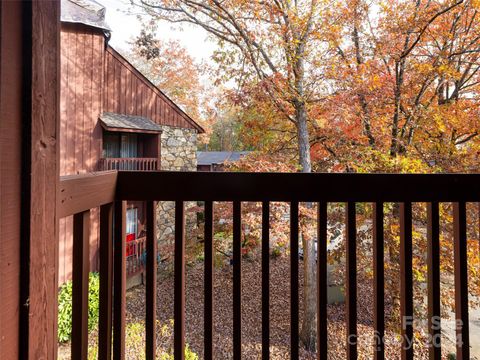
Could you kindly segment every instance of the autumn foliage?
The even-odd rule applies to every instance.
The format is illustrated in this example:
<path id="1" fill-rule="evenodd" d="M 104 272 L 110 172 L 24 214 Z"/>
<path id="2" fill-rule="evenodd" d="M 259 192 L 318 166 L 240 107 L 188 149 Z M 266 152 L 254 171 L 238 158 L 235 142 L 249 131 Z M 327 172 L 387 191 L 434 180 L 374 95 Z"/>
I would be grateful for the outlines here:
<path id="1" fill-rule="evenodd" d="M 207 31 L 219 44 L 213 59 L 217 67 L 216 84 L 234 83 L 220 103 L 240 123 L 239 136 L 243 144 L 260 152 L 233 166 L 232 170 L 253 171 L 377 172 L 406 173 L 478 172 L 480 148 L 480 20 L 480 2 L 475 0 L 436 0 L 430 1 L 384 0 L 298 0 L 247 1 L 243 0 L 146 0 L 138 3 L 153 19 L 193 24 Z M 398 204 L 386 204 L 386 298 L 393 310 L 389 320 L 398 325 L 399 279 L 399 239 Z M 426 213 L 424 204 L 414 204 L 414 272 L 416 315 L 425 314 L 426 240 Z M 446 283 L 442 285 L 444 312 L 452 306 L 452 210 L 450 205 L 442 203 L 441 264 Z M 359 236 L 359 269 L 367 279 L 371 277 L 370 204 L 360 204 L 358 210 L 359 223 L 367 224 L 367 230 Z M 468 237 L 470 293 L 480 297 L 478 232 L 470 231 Z M 333 219 L 342 220 L 342 205 L 332 205 L 330 212 Z M 478 208 L 469 207 L 469 225 L 478 224 Z M 308 210 L 304 210 L 304 217 L 310 218 Z"/>

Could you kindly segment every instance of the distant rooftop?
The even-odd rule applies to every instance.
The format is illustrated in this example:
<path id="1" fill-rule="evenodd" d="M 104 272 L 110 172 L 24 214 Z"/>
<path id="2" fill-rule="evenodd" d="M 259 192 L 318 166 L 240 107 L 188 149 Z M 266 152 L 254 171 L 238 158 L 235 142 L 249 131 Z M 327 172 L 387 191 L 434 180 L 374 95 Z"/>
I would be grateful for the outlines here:
<path id="1" fill-rule="evenodd" d="M 61 0 L 61 21 L 71 23 L 79 23 L 105 30 L 109 32 L 111 30 L 105 21 L 105 14 L 106 10 L 104 6 L 93 0 Z"/>
<path id="2" fill-rule="evenodd" d="M 247 151 L 241 151 L 237 152 L 225 151 L 198 151 L 197 154 L 197 165 L 203 165 L 222 164 L 226 162 L 232 162 L 240 160 L 240 158 L 251 152 Z"/>

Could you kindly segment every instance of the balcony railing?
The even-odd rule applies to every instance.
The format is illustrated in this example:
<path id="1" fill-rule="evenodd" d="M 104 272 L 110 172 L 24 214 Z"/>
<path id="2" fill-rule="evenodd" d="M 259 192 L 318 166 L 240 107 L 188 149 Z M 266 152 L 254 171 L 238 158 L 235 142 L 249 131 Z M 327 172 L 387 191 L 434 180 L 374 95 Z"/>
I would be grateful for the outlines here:
<path id="1" fill-rule="evenodd" d="M 357 253 L 356 202 L 373 202 L 373 245 L 372 260 L 374 273 L 373 316 L 376 338 L 375 359 L 383 359 L 385 350 L 383 341 L 385 332 L 384 295 L 384 224 L 383 202 L 400 202 L 400 279 L 401 319 L 413 318 L 412 227 L 412 202 L 427 202 L 428 319 L 440 318 L 439 202 L 452 202 L 454 210 L 454 244 L 455 316 L 457 320 L 457 359 L 469 359 L 468 296 L 466 230 L 466 202 L 480 202 L 480 175 L 403 175 L 355 174 L 203 173 L 144 172 L 131 171 L 64 178 L 61 182 L 59 212 L 60 217 L 74 215 L 73 315 L 72 356 L 79 359 L 86 359 L 88 338 L 88 300 L 89 210 L 101 205 L 100 242 L 100 298 L 99 353 L 102 358 L 110 358 L 112 348 L 116 359 L 123 359 L 125 354 L 125 287 L 126 267 L 125 216 L 126 201 L 147 201 L 147 213 L 146 260 L 146 358 L 155 359 L 156 266 L 155 201 L 175 201 L 174 312 L 174 359 L 184 359 L 185 333 L 185 223 L 184 201 L 205 201 L 204 359 L 213 359 L 213 213 L 214 201 L 233 201 L 233 359 L 240 359 L 242 354 L 242 301 L 241 214 L 242 202 L 262 202 L 262 359 L 268 359 L 270 342 L 269 219 L 270 202 L 290 202 L 290 246 L 291 266 L 290 283 L 291 359 L 299 359 L 299 267 L 298 258 L 299 202 L 318 202 L 317 298 L 318 324 L 317 335 L 319 359 L 327 359 L 327 203 L 332 202 L 347 202 L 346 213 L 346 338 L 336 340 L 345 342 L 348 359 L 357 359 Z M 404 346 L 413 340 L 413 324 L 407 321 L 402 328 L 402 339 Z M 402 346 L 402 359 L 413 359 L 414 347 Z M 439 341 L 441 328 L 429 325 L 430 337 Z M 441 359 L 440 347 L 429 347 L 430 359 Z"/>
<path id="2" fill-rule="evenodd" d="M 142 237 L 137 239 L 126 242 L 126 267 L 127 277 L 135 275 L 140 273 L 144 271 L 146 260 L 146 237 Z"/>
<path id="3" fill-rule="evenodd" d="M 148 171 L 154 171 L 159 170 L 159 163 L 158 158 L 101 158 L 100 161 L 100 171 L 121 170 L 125 170 Z"/>

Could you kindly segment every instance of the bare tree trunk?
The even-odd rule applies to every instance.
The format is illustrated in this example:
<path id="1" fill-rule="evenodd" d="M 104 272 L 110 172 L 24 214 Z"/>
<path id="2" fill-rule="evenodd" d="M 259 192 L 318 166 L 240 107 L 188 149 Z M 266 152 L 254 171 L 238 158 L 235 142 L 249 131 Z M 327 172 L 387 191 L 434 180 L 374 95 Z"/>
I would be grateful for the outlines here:
<path id="1" fill-rule="evenodd" d="M 304 259 L 303 263 L 304 269 L 304 295 L 303 304 L 304 310 L 300 334 L 300 338 L 306 349 L 312 351 L 316 350 L 316 279 L 316 270 L 315 247 L 313 239 L 309 236 L 305 219 L 302 222 L 301 231 Z M 298 139 L 299 162 L 302 168 L 302 172 L 309 173 L 312 171 L 311 164 L 309 138 L 307 123 L 307 112 L 305 104 L 301 101 L 296 101 L 295 105 L 297 125 Z M 312 204 L 307 204 L 307 206 L 312 206 Z"/>
<path id="2" fill-rule="evenodd" d="M 306 349 L 310 351 L 316 351 L 316 323 L 317 319 L 316 302 L 316 288 L 317 290 L 316 274 L 315 243 L 308 230 L 310 224 L 302 223 L 301 230 L 302 242 L 303 246 L 304 260 L 303 264 L 304 268 L 304 310 L 300 334 L 300 338 Z"/>

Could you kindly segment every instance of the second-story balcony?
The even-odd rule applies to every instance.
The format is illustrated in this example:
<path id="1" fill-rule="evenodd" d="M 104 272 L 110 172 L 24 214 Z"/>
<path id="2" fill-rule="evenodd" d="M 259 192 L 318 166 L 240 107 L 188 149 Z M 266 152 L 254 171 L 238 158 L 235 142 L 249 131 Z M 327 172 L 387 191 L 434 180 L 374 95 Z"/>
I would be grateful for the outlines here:
<path id="1" fill-rule="evenodd" d="M 127 158 L 100 158 L 100 171 L 119 170 L 124 170 L 147 171 L 155 171 L 160 170 L 160 164 L 158 158 L 148 157 L 144 158 L 131 157 Z"/>

